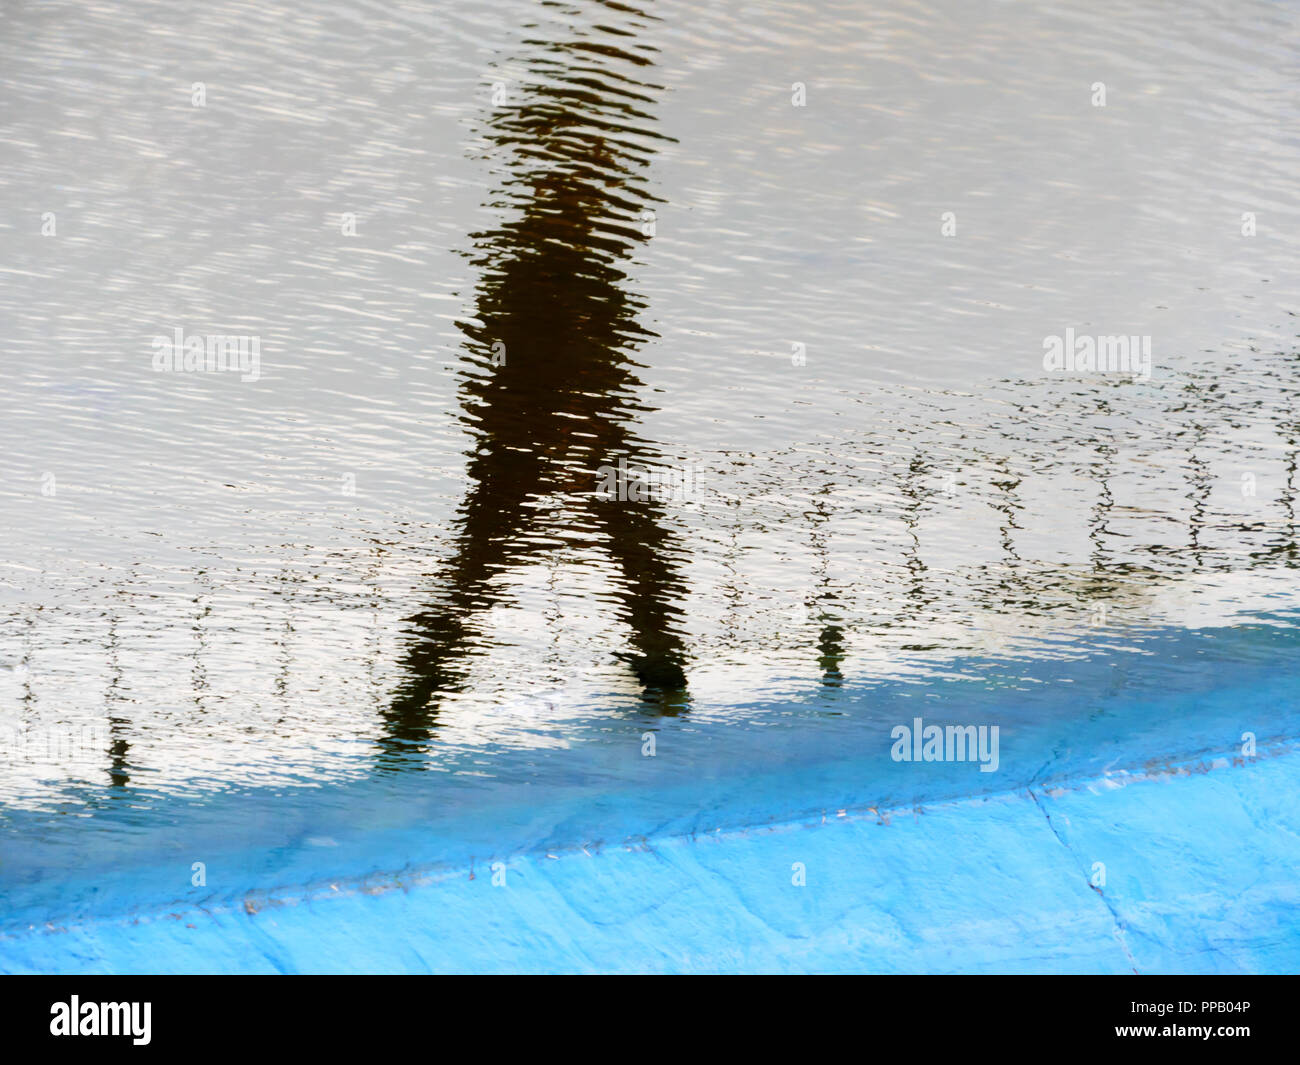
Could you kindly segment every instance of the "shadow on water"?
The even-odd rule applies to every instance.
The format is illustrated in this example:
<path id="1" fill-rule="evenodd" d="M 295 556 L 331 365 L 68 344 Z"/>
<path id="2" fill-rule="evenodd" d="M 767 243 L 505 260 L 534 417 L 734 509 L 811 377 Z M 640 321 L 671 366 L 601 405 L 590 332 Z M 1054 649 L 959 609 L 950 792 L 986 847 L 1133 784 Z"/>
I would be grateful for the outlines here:
<path id="1" fill-rule="evenodd" d="M 685 588 L 676 566 L 680 550 L 657 502 L 609 500 L 595 495 L 600 469 L 626 457 L 630 465 L 651 466 L 657 455 L 632 429 L 641 386 L 632 354 L 652 333 L 636 321 L 645 301 L 629 290 L 623 266 L 641 239 L 655 199 L 646 189 L 646 173 L 660 135 L 648 110 L 659 87 L 643 79 L 655 50 L 635 43 L 636 26 L 649 17 L 623 5 L 601 5 L 600 26 L 560 42 L 531 40 L 527 84 L 500 83 L 483 134 L 500 166 L 497 207 L 506 209 L 507 221 L 475 235 L 471 260 L 479 271 L 474 321 L 458 323 L 468 339 L 460 393 L 461 418 L 474 440 L 467 467 L 470 486 L 459 510 L 453 546 L 433 600 L 408 620 L 404 678 L 384 714 L 383 764 L 420 747 L 435 729 L 441 697 L 464 689 L 480 635 L 477 619 L 503 599 L 500 577 L 511 568 L 539 563 L 556 552 L 578 553 L 597 547 L 614 563 L 616 615 L 630 632 L 629 646 L 615 653 L 632 667 L 649 703 L 668 713 L 685 705 L 685 654 L 678 628 Z"/>

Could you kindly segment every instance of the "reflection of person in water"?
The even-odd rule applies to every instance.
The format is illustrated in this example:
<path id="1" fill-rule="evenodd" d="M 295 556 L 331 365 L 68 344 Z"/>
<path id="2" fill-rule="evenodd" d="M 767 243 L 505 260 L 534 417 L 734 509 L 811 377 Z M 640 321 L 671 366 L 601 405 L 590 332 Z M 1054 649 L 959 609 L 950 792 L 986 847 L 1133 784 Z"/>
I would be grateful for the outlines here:
<path id="1" fill-rule="evenodd" d="M 652 198 L 641 186 L 657 135 L 644 108 L 654 87 L 632 76 L 651 62 L 626 34 L 608 28 L 561 44 L 547 44 L 529 68 L 537 84 L 516 89 L 488 120 L 487 140 L 506 157 L 502 191 L 513 216 L 489 232 L 474 235 L 479 270 L 475 322 L 460 324 L 469 341 L 460 415 L 476 441 L 467 469 L 471 484 L 460 510 L 457 535 L 437 599 L 408 621 L 412 643 L 404 660 L 405 679 L 384 716 L 389 750 L 423 742 L 435 722 L 438 693 L 458 690 L 465 682 L 462 660 L 471 654 L 477 617 L 500 598 L 497 578 L 509 568 L 538 561 L 555 548 L 598 545 L 618 566 L 617 615 L 631 630 L 631 647 L 619 655 L 630 663 L 648 698 L 670 707 L 685 688 L 684 658 L 678 624 L 684 589 L 675 567 L 678 553 L 656 501 L 605 500 L 596 494 L 599 468 L 625 457 L 649 466 L 653 451 L 635 436 L 629 422 L 639 409 L 631 348 L 651 334 L 634 321 L 644 302 L 626 290 L 620 264 L 643 235 L 641 225 Z"/>

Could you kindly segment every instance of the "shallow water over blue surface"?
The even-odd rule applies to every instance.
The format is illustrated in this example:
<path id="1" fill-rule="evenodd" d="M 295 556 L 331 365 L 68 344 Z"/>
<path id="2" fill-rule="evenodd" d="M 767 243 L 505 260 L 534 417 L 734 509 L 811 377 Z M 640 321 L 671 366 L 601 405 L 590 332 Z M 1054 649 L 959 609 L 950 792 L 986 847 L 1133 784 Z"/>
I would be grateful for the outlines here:
<path id="1" fill-rule="evenodd" d="M 1299 633 L 1293 616 L 1227 630 L 1154 629 L 1122 646 L 1097 645 L 1073 660 L 964 658 L 944 684 L 893 681 L 830 687 L 720 713 L 667 716 L 601 701 L 573 713 L 576 742 L 547 749 L 503 743 L 412 757 L 411 772 L 376 767 L 371 749 L 357 743 L 353 776 L 185 797 L 87 788 L 56 811 L 11 811 L 5 827 L 7 930 L 60 925 L 88 912 L 117 917 L 192 905 L 206 911 L 338 888 L 381 890 L 451 873 L 482 874 L 498 862 L 684 837 L 846 816 L 911 816 L 953 799 L 1117 781 L 1192 765 L 1240 765 L 1245 732 L 1262 759 L 1290 749 L 1300 720 L 1291 672 Z M 994 772 L 983 772 L 973 750 L 965 761 L 896 761 L 894 728 L 923 724 L 997 726 Z M 190 883 L 191 861 L 203 860 L 210 879 L 200 886 Z"/>

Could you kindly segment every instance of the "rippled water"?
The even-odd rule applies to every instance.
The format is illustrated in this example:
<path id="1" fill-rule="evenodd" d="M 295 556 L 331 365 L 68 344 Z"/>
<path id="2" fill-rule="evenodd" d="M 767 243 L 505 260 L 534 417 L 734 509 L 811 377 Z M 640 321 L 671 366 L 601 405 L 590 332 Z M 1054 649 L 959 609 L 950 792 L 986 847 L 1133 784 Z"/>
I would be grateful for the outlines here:
<path id="1" fill-rule="evenodd" d="M 1201 650 L 1161 654 L 1182 631 L 1291 632 L 1296 608 L 1297 284 L 1300 280 L 1300 11 L 1294 3 L 1099 3 L 1047 11 L 1016 3 L 418 3 L 219 3 L 9 4 L 0 23 L 0 312 L 4 326 L 0 724 L 15 755 L 0 764 L 0 799 L 10 808 L 103 811 L 105 803 L 257 785 L 311 785 L 420 768 L 555 783 L 575 771 L 562 752 L 668 724 L 758 768 L 767 725 L 792 725 L 806 748 L 850 742 L 835 715 L 870 715 L 873 684 L 989 693 L 1071 682 L 1073 663 L 1133 657 L 1122 684 L 1141 692 L 1195 691 L 1206 679 Z M 1043 370 L 1044 339 L 1067 331 L 1152 338 L 1150 380 Z M 157 372 L 152 340 L 175 331 L 260 337 L 258 375 Z M 688 472 L 690 490 L 638 502 L 599 498 L 600 470 L 619 462 Z M 1092 705 L 1016 697 L 1035 714 L 1083 715 Z M 709 729 L 740 724 L 754 740 L 724 740 Z"/>

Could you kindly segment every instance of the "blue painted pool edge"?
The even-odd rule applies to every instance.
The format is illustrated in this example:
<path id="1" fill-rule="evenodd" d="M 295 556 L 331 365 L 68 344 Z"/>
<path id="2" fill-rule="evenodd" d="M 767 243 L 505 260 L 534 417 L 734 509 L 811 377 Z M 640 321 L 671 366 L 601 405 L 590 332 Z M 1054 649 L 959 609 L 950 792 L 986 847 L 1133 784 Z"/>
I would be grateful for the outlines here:
<path id="1" fill-rule="evenodd" d="M 215 910 L 190 907 L 6 933 L 0 940 L 0 969 L 8 973 L 630 972 L 895 972 L 1274 973 L 1300 970 L 1300 750 L 1285 744 L 1250 759 L 1205 761 L 891 811 L 847 809 L 813 821 L 507 857 L 495 869 L 482 865 L 404 881 L 400 874 L 326 886 L 310 895 L 285 891 Z"/>

